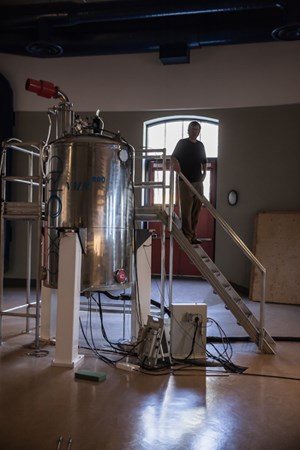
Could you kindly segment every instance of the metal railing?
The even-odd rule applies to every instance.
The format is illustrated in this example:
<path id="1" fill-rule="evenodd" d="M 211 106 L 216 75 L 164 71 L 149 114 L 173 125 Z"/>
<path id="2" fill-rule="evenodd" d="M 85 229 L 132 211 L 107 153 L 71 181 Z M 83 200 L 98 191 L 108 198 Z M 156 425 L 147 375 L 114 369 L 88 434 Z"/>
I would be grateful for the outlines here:
<path id="1" fill-rule="evenodd" d="M 261 293 L 259 327 L 259 349 L 262 350 L 263 345 L 264 333 L 265 311 L 264 313 L 265 305 L 266 279 L 266 269 L 255 256 L 237 234 L 218 212 L 210 202 L 206 198 L 206 197 L 198 193 L 198 192 L 183 174 L 181 171 L 178 175 L 186 184 L 190 189 L 201 201 L 209 211 L 214 218 L 222 227 L 233 241 L 242 251 L 251 262 L 253 264 L 258 268 L 262 276 Z M 175 194 L 174 191 L 174 172 L 173 167 L 171 167 L 170 184 L 170 212 L 168 229 L 171 233 L 172 227 L 173 207 Z"/>
<path id="2" fill-rule="evenodd" d="M 141 209 L 145 208 L 150 218 L 147 219 L 147 213 L 144 220 L 150 220 L 154 220 L 150 213 L 151 209 L 155 210 L 161 209 L 166 211 L 168 215 L 168 224 L 167 229 L 170 233 L 169 271 L 169 292 L 170 302 L 172 302 L 172 289 L 173 267 L 173 245 L 172 224 L 174 216 L 175 192 L 178 188 L 178 179 L 181 178 L 192 191 L 201 201 L 216 221 L 224 229 L 227 234 L 246 256 L 258 269 L 262 275 L 260 308 L 259 327 L 259 349 L 262 350 L 264 337 L 265 307 L 266 277 L 266 269 L 254 255 L 243 241 L 218 212 L 210 202 L 204 196 L 199 194 L 193 186 L 181 172 L 176 175 L 176 184 L 175 181 L 175 173 L 172 164 L 170 164 L 170 184 L 166 185 L 166 175 L 163 176 L 164 183 L 160 186 L 156 183 L 147 180 L 145 184 L 141 183 L 140 187 L 148 187 L 159 188 L 164 190 L 169 189 L 169 202 L 166 206 L 166 194 L 161 194 L 164 200 L 161 205 L 145 205 Z M 165 279 L 165 271 L 164 267 L 165 261 L 165 229 L 163 232 L 161 245 L 162 251 L 161 266 L 162 270 L 161 275 Z M 161 162 L 163 171 L 166 170 L 167 161 L 172 158 L 165 155 Z M 150 159 L 147 153 L 147 159 Z M 164 286 L 164 280 L 161 285 Z M 160 313 L 163 314 L 163 308 Z M 141 210 L 141 216 L 143 215 Z"/>
<path id="3" fill-rule="evenodd" d="M 152 198 L 154 194 L 154 189 L 161 189 L 162 193 L 162 201 L 159 207 L 164 210 L 166 209 L 166 189 L 168 188 L 166 178 L 166 164 L 167 160 L 165 148 L 161 149 L 153 149 L 143 148 L 135 151 L 135 159 L 142 162 L 139 173 L 141 178 L 137 181 L 136 174 L 136 170 L 135 172 L 134 189 L 141 189 L 143 206 L 141 208 L 145 212 L 147 211 L 149 217 L 147 219 L 147 214 L 144 215 L 144 221 L 155 221 L 155 214 L 151 216 L 151 212 L 157 210 L 158 206 L 151 204 L 149 191 L 152 190 Z M 161 282 L 160 287 L 160 293 L 161 297 L 160 300 L 161 308 L 160 313 L 162 318 L 164 316 L 165 298 L 165 288 L 166 290 L 165 281 L 166 277 L 165 264 L 165 258 L 166 230 L 167 228 L 165 224 L 161 222 L 161 227 L 162 231 L 161 238 L 161 269 L 160 278 Z M 145 165 L 151 162 L 160 164 L 162 176 L 162 181 L 156 181 L 149 179 L 147 169 Z M 147 189 L 148 195 L 144 195 Z"/>

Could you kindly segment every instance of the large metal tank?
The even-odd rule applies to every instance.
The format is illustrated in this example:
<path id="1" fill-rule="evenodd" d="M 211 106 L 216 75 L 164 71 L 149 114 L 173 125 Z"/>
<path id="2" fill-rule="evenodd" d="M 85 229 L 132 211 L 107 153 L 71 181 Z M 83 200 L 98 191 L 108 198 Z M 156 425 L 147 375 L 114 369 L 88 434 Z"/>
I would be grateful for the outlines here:
<path id="1" fill-rule="evenodd" d="M 59 236 L 64 230 L 73 230 L 78 231 L 85 251 L 82 261 L 82 291 L 92 291 L 118 289 L 129 286 L 131 282 L 132 262 L 133 216 L 134 207 L 133 200 L 133 148 L 129 145 L 118 135 L 111 134 L 103 131 L 98 135 L 68 135 L 53 142 L 49 147 L 46 182 L 46 208 L 47 226 L 45 244 L 46 285 L 57 288 L 57 279 Z"/>

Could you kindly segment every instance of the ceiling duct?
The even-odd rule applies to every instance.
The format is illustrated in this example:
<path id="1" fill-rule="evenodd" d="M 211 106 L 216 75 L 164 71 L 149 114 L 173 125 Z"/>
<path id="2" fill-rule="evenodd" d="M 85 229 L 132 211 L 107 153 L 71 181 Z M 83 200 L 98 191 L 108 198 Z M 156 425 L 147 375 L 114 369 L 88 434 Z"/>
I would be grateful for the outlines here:
<path id="1" fill-rule="evenodd" d="M 193 0 L 179 0 L 161 2 L 153 5 L 153 1 L 127 0 L 129 1 L 116 0 L 114 1 L 104 1 L 88 3 L 67 2 L 41 3 L 37 2 L 24 5 L 11 1 L 5 6 L 1 8 L 0 23 L 10 25 L 27 25 L 43 18 L 47 18 L 53 22 L 62 23 L 73 25 L 84 22 L 95 22 L 99 23 L 138 20 L 143 20 L 162 19 L 168 17 L 185 17 L 193 15 L 229 13 L 241 13 L 241 12 L 277 10 L 285 11 L 287 1 L 283 0 L 250 0 L 246 1 L 240 0 L 223 1 L 213 0 L 209 0 L 200 2 Z"/>
<path id="2" fill-rule="evenodd" d="M 7 5 L 0 7 L 0 52 L 45 57 L 74 56 L 147 52 L 159 52 L 163 63 L 169 63 L 176 60 L 176 52 L 178 52 L 178 62 L 187 62 L 189 50 L 208 45 L 220 45 L 270 41 L 287 38 L 281 30 L 294 24 L 300 22 L 300 3 L 296 0 L 233 0 L 229 1 L 213 0 L 200 1 L 194 0 L 179 0 L 155 2 L 148 0 L 115 0 L 84 3 L 80 2 L 39 2 L 19 5 L 17 0 L 7 0 Z M 288 35 L 292 39 L 299 39 L 299 33 L 289 31 Z M 180 58 L 179 45 L 186 48 Z M 165 55 L 167 50 L 170 54 L 169 61 Z"/>

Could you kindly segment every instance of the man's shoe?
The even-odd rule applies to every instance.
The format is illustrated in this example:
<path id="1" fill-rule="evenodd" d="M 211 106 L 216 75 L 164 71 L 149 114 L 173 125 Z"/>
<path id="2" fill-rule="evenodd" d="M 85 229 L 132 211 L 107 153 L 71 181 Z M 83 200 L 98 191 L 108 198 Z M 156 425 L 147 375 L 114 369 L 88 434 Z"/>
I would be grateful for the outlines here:
<path id="1" fill-rule="evenodd" d="M 201 240 L 196 238 L 192 238 L 191 240 L 191 244 L 194 245 L 200 245 L 201 244 Z"/>

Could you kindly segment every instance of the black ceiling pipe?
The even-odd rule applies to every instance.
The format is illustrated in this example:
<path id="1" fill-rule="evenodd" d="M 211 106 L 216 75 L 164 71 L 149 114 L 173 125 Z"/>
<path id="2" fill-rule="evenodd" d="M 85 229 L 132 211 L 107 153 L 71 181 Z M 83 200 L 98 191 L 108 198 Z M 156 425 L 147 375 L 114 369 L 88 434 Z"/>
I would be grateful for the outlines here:
<path id="1" fill-rule="evenodd" d="M 69 26 L 79 23 L 100 22 L 112 22 L 138 20 L 162 19 L 168 17 L 172 17 L 208 14 L 233 13 L 256 11 L 266 11 L 271 10 L 284 13 L 287 6 L 287 0 L 231 0 L 230 2 L 223 0 L 208 0 L 200 2 L 197 0 L 177 0 L 161 2 L 157 6 L 153 1 L 137 0 L 121 1 L 105 1 L 97 3 L 84 3 L 66 2 L 19 5 L 11 5 L 0 7 L 0 26 L 27 26 L 43 18 L 54 24 Z"/>
<path id="2" fill-rule="evenodd" d="M 160 50 L 162 46 L 169 46 L 176 42 L 185 43 L 188 49 L 194 49 L 202 46 L 257 42 L 272 41 L 270 30 L 274 29 L 278 24 L 272 22 L 266 27 L 264 22 L 260 23 L 255 22 L 243 22 L 241 27 L 241 22 L 231 23 L 226 27 L 217 22 L 206 27 L 203 25 L 189 26 L 183 23 L 178 30 L 174 27 L 168 29 L 151 27 L 147 30 L 141 29 L 131 32 L 118 29 L 105 31 L 102 28 L 98 34 L 95 30 L 80 30 L 71 28 L 63 29 L 53 28 L 48 37 L 43 33 L 39 36 L 23 30 L 13 33 L 0 31 L 0 53 L 14 53 L 26 55 L 30 54 L 37 57 L 94 55 L 156 52 Z"/>

